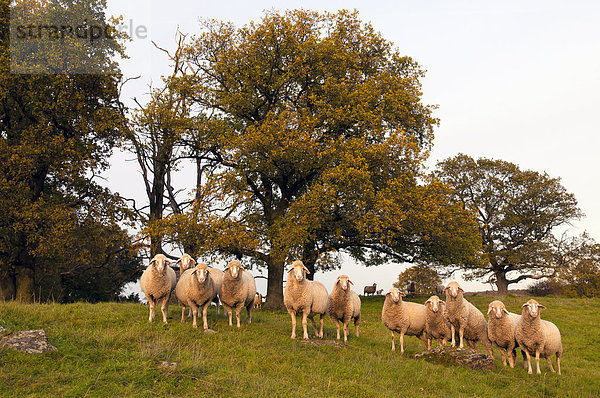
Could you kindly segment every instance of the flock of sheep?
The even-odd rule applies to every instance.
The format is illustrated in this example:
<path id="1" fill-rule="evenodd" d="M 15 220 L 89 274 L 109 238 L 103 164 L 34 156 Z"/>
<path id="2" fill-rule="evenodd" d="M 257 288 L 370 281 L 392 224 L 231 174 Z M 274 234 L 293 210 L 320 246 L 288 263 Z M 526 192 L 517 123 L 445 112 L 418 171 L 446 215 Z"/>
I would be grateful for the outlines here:
<path id="1" fill-rule="evenodd" d="M 525 366 L 532 373 L 531 356 L 535 356 L 537 373 L 541 374 L 539 360 L 546 357 L 550 370 L 554 372 L 550 356 L 556 355 L 558 375 L 562 373 L 560 363 L 562 353 L 561 333 L 553 323 L 540 318 L 540 313 L 545 307 L 532 299 L 523 304 L 521 316 L 508 311 L 500 300 L 491 301 L 488 308 L 488 322 L 477 308 L 466 300 L 458 283 L 453 281 L 444 290 L 446 297 L 445 303 L 436 295 L 432 296 L 423 304 L 402 301 L 404 293 L 393 287 L 386 295 L 382 311 L 382 322 L 392 333 L 392 350 L 395 350 L 395 334 L 400 334 L 400 350 L 404 353 L 404 336 L 415 336 L 421 339 L 427 349 L 431 349 L 431 340 L 436 339 L 439 345 L 445 346 L 449 340 L 452 346 L 463 348 L 465 340 L 472 348 L 477 349 L 477 341 L 481 342 L 493 359 L 493 344 L 500 350 L 503 364 L 514 368 L 517 346 L 521 349 Z M 202 263 L 197 264 L 191 256 L 184 254 L 176 263 L 180 263 L 180 275 L 179 280 L 164 254 L 156 254 L 141 277 L 141 287 L 148 301 L 150 310 L 149 321 L 154 320 L 156 304 L 160 305 L 164 323 L 167 323 L 168 302 L 173 289 L 182 307 L 181 322 L 185 322 L 185 308 L 190 307 L 193 318 L 193 327 L 196 328 L 199 309 L 203 309 L 203 327 L 207 331 L 207 310 L 211 302 L 221 303 L 227 312 L 230 327 L 234 308 L 239 329 L 241 309 L 246 308 L 249 324 L 253 307 L 259 305 L 253 276 L 236 260 L 229 262 L 224 271 L 208 267 Z M 361 319 L 361 302 L 358 294 L 351 290 L 352 283 L 346 274 L 338 277 L 330 295 L 322 283 L 306 279 L 308 270 L 301 261 L 295 261 L 289 270 L 284 293 L 284 302 L 292 322 L 291 338 L 296 338 L 296 315 L 301 314 L 304 339 L 308 339 L 307 322 L 310 318 L 316 336 L 322 339 L 324 317 L 327 313 L 335 323 L 339 340 L 341 325 L 345 343 L 348 337 L 348 324 L 353 320 L 357 338 Z M 318 330 L 314 318 L 319 315 L 320 326 Z"/>

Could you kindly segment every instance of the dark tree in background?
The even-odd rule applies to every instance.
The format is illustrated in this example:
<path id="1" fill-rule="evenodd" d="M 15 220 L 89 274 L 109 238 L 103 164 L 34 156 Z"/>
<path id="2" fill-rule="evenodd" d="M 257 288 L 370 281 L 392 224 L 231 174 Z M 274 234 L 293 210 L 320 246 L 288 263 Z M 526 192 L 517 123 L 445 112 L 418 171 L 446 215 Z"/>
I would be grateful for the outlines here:
<path id="1" fill-rule="evenodd" d="M 517 165 L 505 161 L 482 158 L 476 160 L 466 155 L 461 154 L 438 163 L 437 176 L 452 187 L 455 198 L 463 203 L 464 207 L 472 212 L 477 221 L 483 244 L 482 249 L 487 258 L 485 264 L 476 267 L 464 266 L 468 277 L 480 280 L 487 277 L 489 281 L 495 283 L 500 294 L 506 294 L 509 285 L 526 279 L 536 279 L 556 276 L 560 265 L 555 260 L 559 243 L 553 233 L 559 228 L 582 216 L 574 195 L 566 191 L 558 178 L 553 178 L 544 173 L 520 169 Z"/>
<path id="2" fill-rule="evenodd" d="M 34 15 L 51 15 L 55 12 L 76 12 L 81 6 L 104 22 L 105 2 L 100 0 L 81 2 L 37 2 L 17 1 L 11 6 L 9 0 L 0 0 L 0 292 L 0 299 L 15 299 L 27 301 L 52 297 L 59 301 L 81 299 L 97 300 L 115 297 L 126 282 L 136 279 L 140 267 L 136 246 L 124 228 L 131 215 L 121 199 L 96 183 L 96 175 L 108 166 L 108 159 L 121 136 L 124 125 L 118 97 L 119 71 L 111 56 L 123 51 L 116 41 L 100 43 L 94 49 L 94 63 L 101 62 L 106 74 L 10 74 L 9 31 L 10 6 L 16 11 L 23 10 Z M 57 54 L 45 54 L 53 58 Z"/>

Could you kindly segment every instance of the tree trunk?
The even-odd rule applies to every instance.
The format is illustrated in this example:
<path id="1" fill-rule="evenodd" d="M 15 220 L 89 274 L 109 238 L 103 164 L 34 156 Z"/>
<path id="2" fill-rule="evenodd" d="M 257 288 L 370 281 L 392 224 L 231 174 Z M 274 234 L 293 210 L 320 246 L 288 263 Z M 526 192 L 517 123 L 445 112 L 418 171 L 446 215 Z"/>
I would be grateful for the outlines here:
<path id="1" fill-rule="evenodd" d="M 272 260 L 267 263 L 268 269 L 268 274 L 267 297 L 263 308 L 274 310 L 285 310 L 283 302 L 283 275 L 284 265 L 283 261 L 276 261 Z"/>
<path id="2" fill-rule="evenodd" d="M 506 295 L 508 292 L 508 286 L 510 282 L 507 280 L 506 276 L 506 272 L 502 271 L 497 271 L 495 274 L 496 280 L 496 284 L 498 291 L 499 295 Z"/>
<path id="3" fill-rule="evenodd" d="M 9 301 L 14 299 L 16 295 L 16 289 L 14 273 L 10 270 L 8 270 L 0 276 L 0 301 Z"/>
<path id="4" fill-rule="evenodd" d="M 315 269 L 315 265 L 318 257 L 318 253 L 315 249 L 315 244 L 311 241 L 305 243 L 303 249 L 302 260 L 305 266 L 310 272 L 307 276 L 307 280 L 314 280 Z"/>
<path id="5" fill-rule="evenodd" d="M 19 301 L 28 303 L 33 301 L 35 292 L 34 285 L 35 287 L 34 273 L 34 269 L 27 265 L 23 264 L 16 267 L 15 279 L 16 283 L 16 300 Z"/>

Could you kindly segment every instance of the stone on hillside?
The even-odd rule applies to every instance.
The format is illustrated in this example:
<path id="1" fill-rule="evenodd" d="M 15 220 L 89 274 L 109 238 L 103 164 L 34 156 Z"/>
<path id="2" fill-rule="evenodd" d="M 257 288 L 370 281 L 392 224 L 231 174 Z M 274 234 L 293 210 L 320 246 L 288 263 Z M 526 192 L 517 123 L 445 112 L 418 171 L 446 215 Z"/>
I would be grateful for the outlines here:
<path id="1" fill-rule="evenodd" d="M 46 334 L 44 330 L 29 330 L 25 331 L 19 331 L 11 334 L 0 339 L 0 347 L 5 347 L 31 354 L 41 354 L 49 352 L 56 351 L 57 349 L 49 343 Z"/>
<path id="2" fill-rule="evenodd" d="M 417 358 L 422 358 L 434 362 L 446 364 L 457 364 L 466 366 L 475 369 L 479 369 L 492 370 L 494 367 L 494 362 L 491 357 L 476 350 L 464 348 L 463 349 L 444 346 L 439 346 L 414 356 Z"/>

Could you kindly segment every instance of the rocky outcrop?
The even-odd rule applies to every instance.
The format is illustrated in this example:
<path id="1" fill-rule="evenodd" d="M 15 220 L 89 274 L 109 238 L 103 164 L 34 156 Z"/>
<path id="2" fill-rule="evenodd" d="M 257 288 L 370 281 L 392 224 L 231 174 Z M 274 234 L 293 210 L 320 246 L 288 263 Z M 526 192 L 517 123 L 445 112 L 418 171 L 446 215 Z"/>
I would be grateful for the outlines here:
<path id="1" fill-rule="evenodd" d="M 7 347 L 19 351 L 31 354 L 42 354 L 58 350 L 49 343 L 46 334 L 44 330 L 28 330 L 26 331 L 19 331 L 8 335 L 0 339 L 0 348 Z"/>
<path id="2" fill-rule="evenodd" d="M 454 364 L 463 365 L 475 369 L 481 369 L 490 370 L 494 369 L 494 362 L 491 357 L 476 350 L 470 349 L 466 349 L 454 348 L 446 346 L 439 346 L 432 349 L 415 355 L 415 358 L 422 358 L 434 362 L 446 364 Z"/>

